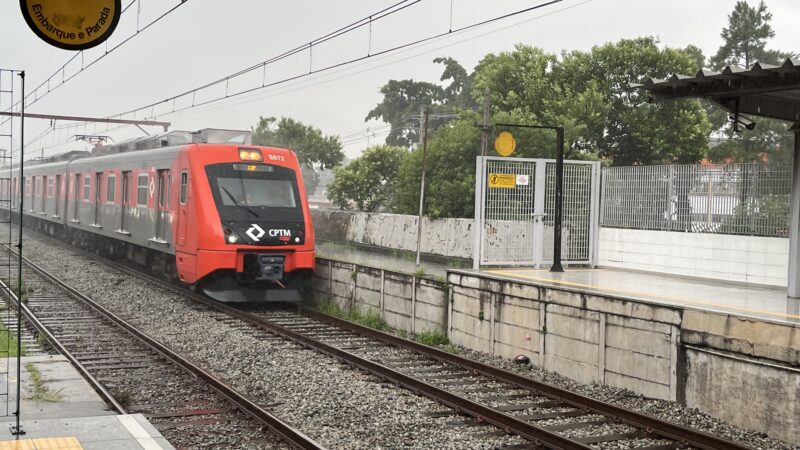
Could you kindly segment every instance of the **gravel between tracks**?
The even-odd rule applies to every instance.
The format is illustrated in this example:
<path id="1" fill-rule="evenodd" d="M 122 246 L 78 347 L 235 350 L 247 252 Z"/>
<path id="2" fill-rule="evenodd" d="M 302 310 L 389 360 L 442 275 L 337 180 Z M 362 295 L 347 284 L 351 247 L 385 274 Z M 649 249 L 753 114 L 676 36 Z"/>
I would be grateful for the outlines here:
<path id="1" fill-rule="evenodd" d="M 472 431 L 467 428 L 453 428 L 454 418 L 429 418 L 421 411 L 441 411 L 445 408 L 425 398 L 380 382 L 374 377 L 351 369 L 319 354 L 284 343 L 268 343 L 247 333 L 229 329 L 175 294 L 149 285 L 94 262 L 80 263 L 72 250 L 54 246 L 29 232 L 26 248 L 29 257 L 46 268 L 68 278 L 72 284 L 114 311 L 140 325 L 153 336 L 204 363 L 238 388 L 260 398 L 280 417 L 301 428 L 308 434 L 331 448 L 490 448 L 496 445 L 520 442 L 517 438 L 474 438 L 488 430 L 481 426 Z M 517 373 L 594 398 L 713 434 L 758 449 L 800 449 L 800 445 L 793 445 L 770 438 L 763 434 L 740 429 L 702 412 L 669 401 L 646 398 L 624 389 L 601 385 L 585 385 L 535 366 L 521 367 L 509 360 L 459 347 L 460 355 Z"/>
<path id="2" fill-rule="evenodd" d="M 375 377 L 352 369 L 320 354 L 278 339 L 265 339 L 262 333 L 223 322 L 226 316 L 190 302 L 179 295 L 85 258 L 71 249 L 53 245 L 29 232 L 26 237 L 26 256 L 124 319 L 213 372 L 241 391 L 246 393 L 277 415 L 329 448 L 492 448 L 499 445 L 521 443 L 519 437 L 486 435 L 495 428 L 483 426 L 453 425 L 460 419 L 452 417 L 431 418 L 425 413 L 447 409 L 437 403 L 390 384 L 382 383 Z"/>

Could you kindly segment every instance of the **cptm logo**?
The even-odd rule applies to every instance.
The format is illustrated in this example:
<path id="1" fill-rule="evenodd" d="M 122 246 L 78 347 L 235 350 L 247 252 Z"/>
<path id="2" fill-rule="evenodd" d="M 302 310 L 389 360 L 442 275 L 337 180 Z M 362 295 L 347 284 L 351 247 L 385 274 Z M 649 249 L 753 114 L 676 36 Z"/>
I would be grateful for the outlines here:
<path id="1" fill-rule="evenodd" d="M 284 242 L 288 242 L 291 238 L 291 231 L 288 229 L 269 229 L 268 233 L 270 237 L 278 237 L 280 241 Z"/>

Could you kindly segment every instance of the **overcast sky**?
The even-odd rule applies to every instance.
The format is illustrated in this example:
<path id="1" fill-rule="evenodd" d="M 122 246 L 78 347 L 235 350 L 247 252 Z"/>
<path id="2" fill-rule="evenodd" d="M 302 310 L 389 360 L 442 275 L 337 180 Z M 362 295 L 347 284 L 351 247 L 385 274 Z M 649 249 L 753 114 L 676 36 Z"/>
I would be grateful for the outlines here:
<path id="1" fill-rule="evenodd" d="M 348 66 L 217 103 L 165 116 L 171 105 L 153 109 L 159 120 L 172 121 L 172 129 L 194 130 L 207 127 L 245 129 L 255 124 L 260 116 L 289 116 L 320 128 L 327 134 L 342 135 L 348 157 L 355 157 L 368 145 L 383 141 L 381 122 L 364 123 L 365 114 L 381 99 L 379 89 L 387 80 L 407 78 L 437 82 L 442 69 L 431 61 L 438 56 L 452 56 L 470 70 L 486 53 L 511 50 L 516 43 L 535 45 L 552 52 L 577 49 L 586 50 L 597 44 L 645 35 L 656 35 L 663 45 L 674 47 L 699 46 L 708 57 L 721 45 L 720 33 L 736 0 L 566 0 L 544 8 L 389 55 L 379 56 Z M 92 116 L 108 116 L 156 102 L 249 67 L 398 2 L 371 0 L 324 1 L 191 0 L 29 108 L 34 113 Z M 357 31 L 314 48 L 310 59 L 307 51 L 267 68 L 267 84 L 315 69 L 433 35 L 454 29 L 539 3 L 525 0 L 452 0 L 438 0 L 424 0 L 398 13 Z M 29 89 L 41 83 L 75 53 L 48 46 L 31 32 L 20 14 L 18 2 L 4 1 L 0 7 L 0 68 L 26 69 Z M 800 8 L 797 0 L 767 0 L 776 35 L 769 47 L 786 51 L 800 51 Z M 56 146 L 76 134 L 108 134 L 117 140 L 143 135 L 134 126 L 106 131 L 105 125 L 61 129 L 32 144 L 25 152 L 51 154 L 85 147 L 78 143 Z M 108 47 L 135 33 L 137 18 L 141 27 L 179 1 L 175 0 L 141 0 L 141 14 L 134 5 L 123 17 Z M 261 70 L 229 84 L 230 93 L 262 82 Z M 30 119 L 26 128 L 26 143 L 46 129 L 50 122 Z M 224 86 L 199 93 L 196 101 L 224 95 Z M 84 53 L 84 64 L 105 52 L 105 44 Z M 67 77 L 81 68 L 79 58 L 66 71 Z"/>

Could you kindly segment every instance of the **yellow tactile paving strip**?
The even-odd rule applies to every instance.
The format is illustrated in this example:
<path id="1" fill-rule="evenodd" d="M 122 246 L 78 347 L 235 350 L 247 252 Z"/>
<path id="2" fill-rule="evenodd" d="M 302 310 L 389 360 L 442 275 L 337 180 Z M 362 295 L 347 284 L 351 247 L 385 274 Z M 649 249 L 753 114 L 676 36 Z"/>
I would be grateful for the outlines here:
<path id="1" fill-rule="evenodd" d="M 53 438 L 26 439 L 7 441 L 0 441 L 0 450 L 84 450 L 79 441 L 74 437 L 55 437 Z"/>

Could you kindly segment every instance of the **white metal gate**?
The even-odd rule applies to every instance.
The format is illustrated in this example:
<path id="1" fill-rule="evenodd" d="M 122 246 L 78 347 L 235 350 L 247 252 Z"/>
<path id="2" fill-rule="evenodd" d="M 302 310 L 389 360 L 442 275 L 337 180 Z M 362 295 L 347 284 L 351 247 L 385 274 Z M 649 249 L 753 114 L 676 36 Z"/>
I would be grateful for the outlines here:
<path id="1" fill-rule="evenodd" d="M 473 265 L 476 270 L 481 266 L 500 265 L 539 266 L 553 263 L 554 208 L 555 200 L 555 160 L 499 157 L 479 157 L 476 162 L 475 217 L 476 229 L 473 253 Z M 600 163 L 595 161 L 565 161 L 563 179 L 562 246 L 562 263 L 595 265 L 598 222 Z"/>

